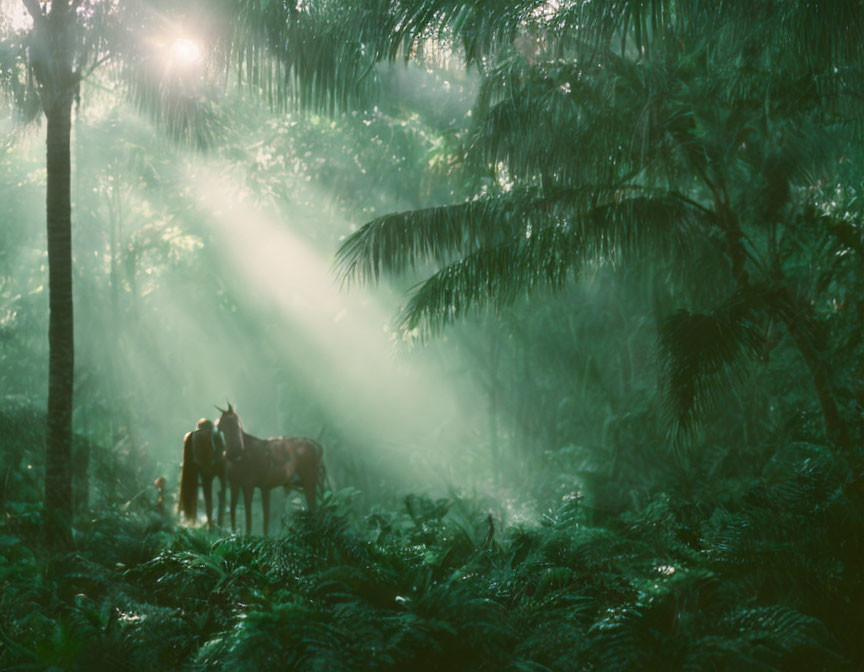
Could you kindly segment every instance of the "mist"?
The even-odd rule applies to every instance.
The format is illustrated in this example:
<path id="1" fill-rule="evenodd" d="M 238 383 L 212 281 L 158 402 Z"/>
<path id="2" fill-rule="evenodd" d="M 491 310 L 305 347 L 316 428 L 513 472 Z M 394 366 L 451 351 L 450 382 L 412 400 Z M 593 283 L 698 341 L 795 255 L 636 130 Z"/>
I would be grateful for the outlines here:
<path id="1" fill-rule="evenodd" d="M 472 377 L 459 372 L 459 347 L 414 345 L 393 327 L 407 285 L 343 286 L 333 260 L 338 242 L 358 226 L 357 214 L 381 212 L 409 205 L 396 180 L 377 174 L 371 192 L 346 194 L 337 160 L 309 160 L 309 151 L 291 153 L 310 126 L 336 127 L 330 121 L 282 119 L 259 107 L 245 110 L 247 128 L 234 131 L 231 159 L 218 151 L 188 152 L 166 140 L 152 124 L 104 94 L 79 109 L 74 131 L 75 188 L 76 330 L 79 401 L 75 428 L 95 441 L 129 441 L 150 460 L 149 473 L 177 483 L 182 439 L 201 417 L 219 417 L 214 407 L 231 403 L 240 412 L 248 432 L 261 436 L 315 436 L 326 446 L 332 478 L 351 486 L 346 470 L 368 472 L 367 482 L 387 482 L 393 494 L 422 491 L 439 496 L 451 489 L 490 491 L 492 455 L 476 445 L 489 429 L 488 404 Z M 44 246 L 39 200 L 27 201 L 18 233 L 34 251 Z M 36 165 L 43 140 L 40 131 L 33 131 L 22 157 Z M 43 396 L 41 386 L 25 384 L 4 393 Z M 276 147 L 256 140 L 260 127 L 275 129 Z M 369 119 L 350 117 L 339 123 L 355 134 Z M 416 75 L 417 97 L 428 96 L 429 74 Z M 453 105 L 466 110 L 465 93 L 457 90 Z M 403 72 L 397 82 L 402 91 L 411 85 Z M 235 106 L 247 105 L 238 92 Z M 350 201 L 351 209 L 332 204 Z M 255 175 L 271 167 L 273 175 Z M 286 175 L 296 189 L 286 189 Z M 387 147 L 376 152 L 387 159 Z M 44 298 L 44 284 L 35 292 Z"/>
<path id="2" fill-rule="evenodd" d="M 851 2 L 832 14 L 819 2 L 716 3 L 564 2 L 281 2 L 0 0 L 0 668 L 84 670 L 347 670 L 435 672 L 525 670 L 864 670 L 864 548 L 864 201 L 861 197 L 859 93 L 864 6 Z"/>

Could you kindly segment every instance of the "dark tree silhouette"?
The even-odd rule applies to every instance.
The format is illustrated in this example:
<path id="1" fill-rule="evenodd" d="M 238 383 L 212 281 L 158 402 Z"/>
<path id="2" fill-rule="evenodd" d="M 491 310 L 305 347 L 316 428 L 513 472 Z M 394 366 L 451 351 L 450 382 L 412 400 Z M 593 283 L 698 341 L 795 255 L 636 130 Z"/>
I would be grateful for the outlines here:
<path id="1" fill-rule="evenodd" d="M 54 1 L 48 8 L 33 0 L 24 0 L 34 22 L 30 52 L 30 62 L 38 87 L 42 107 L 47 123 L 47 180 L 46 213 L 49 277 L 49 370 L 46 447 L 45 505 L 48 518 L 58 536 L 56 542 L 63 543 L 62 531 L 68 529 L 72 513 L 71 471 L 70 467 L 71 453 L 74 372 L 74 335 L 71 234 L 71 203 L 70 186 L 71 176 L 70 143 L 72 106 L 80 83 L 80 69 L 76 69 L 74 37 L 77 1 Z"/>

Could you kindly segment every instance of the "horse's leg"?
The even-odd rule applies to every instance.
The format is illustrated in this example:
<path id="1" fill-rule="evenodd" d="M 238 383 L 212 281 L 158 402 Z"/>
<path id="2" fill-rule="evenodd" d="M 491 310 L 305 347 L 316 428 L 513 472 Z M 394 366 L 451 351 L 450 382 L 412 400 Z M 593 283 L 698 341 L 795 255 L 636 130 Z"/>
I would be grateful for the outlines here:
<path id="1" fill-rule="evenodd" d="M 295 482 L 290 485 L 286 485 L 283 489 L 283 517 L 290 517 L 295 511 L 295 505 L 294 496 L 299 487 L 299 483 Z"/>
<path id="2" fill-rule="evenodd" d="M 236 511 L 238 500 L 238 493 L 239 487 L 232 483 L 230 487 L 231 492 L 230 509 L 231 526 L 232 532 L 236 532 Z"/>
<path id="3" fill-rule="evenodd" d="M 219 476 L 220 487 L 218 505 L 217 519 L 219 527 L 223 527 L 226 492 L 225 494 L 226 484 L 224 476 Z"/>
<path id="4" fill-rule="evenodd" d="M 309 512 L 314 513 L 316 506 L 316 496 L 317 484 L 315 478 L 311 478 L 302 480 L 302 485 Z"/>
<path id="5" fill-rule="evenodd" d="M 243 490 L 245 515 L 246 519 L 246 531 L 247 535 L 251 535 L 252 531 L 252 503 L 254 491 L 254 487 L 244 486 Z"/>
<path id="6" fill-rule="evenodd" d="M 316 508 L 316 498 L 318 482 L 318 464 L 306 462 L 298 471 L 299 480 L 307 502 L 308 509 L 310 513 L 314 512 Z"/>
<path id="7" fill-rule="evenodd" d="M 212 488 L 213 476 L 204 476 L 202 473 L 202 488 L 204 496 L 206 516 L 208 529 L 212 529 Z"/>
<path id="8" fill-rule="evenodd" d="M 269 524 L 270 504 L 270 490 L 264 486 L 261 490 L 261 497 L 263 513 L 263 530 L 264 536 L 267 536 Z"/>

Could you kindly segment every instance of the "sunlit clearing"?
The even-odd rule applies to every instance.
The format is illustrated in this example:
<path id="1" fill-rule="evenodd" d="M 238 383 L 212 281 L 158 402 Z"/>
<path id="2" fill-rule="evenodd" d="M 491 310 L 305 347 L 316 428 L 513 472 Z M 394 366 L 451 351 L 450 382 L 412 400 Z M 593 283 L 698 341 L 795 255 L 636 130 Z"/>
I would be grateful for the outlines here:
<path id="1" fill-rule="evenodd" d="M 185 65 L 189 66 L 199 63 L 202 57 L 202 49 L 198 42 L 188 38 L 177 38 L 171 43 L 168 51 L 171 61 L 181 66 Z"/>

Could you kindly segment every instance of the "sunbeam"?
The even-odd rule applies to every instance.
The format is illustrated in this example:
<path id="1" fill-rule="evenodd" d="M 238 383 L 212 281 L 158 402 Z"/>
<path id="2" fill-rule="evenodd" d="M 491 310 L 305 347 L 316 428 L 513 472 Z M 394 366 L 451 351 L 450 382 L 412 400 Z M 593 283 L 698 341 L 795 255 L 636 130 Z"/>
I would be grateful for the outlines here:
<path id="1" fill-rule="evenodd" d="M 188 179 L 200 207 L 207 212 L 219 250 L 223 280 L 254 306 L 267 325 L 265 337 L 273 351 L 303 375 L 310 394 L 366 446 L 399 446 L 407 465 L 420 452 L 425 460 L 439 464 L 443 473 L 454 474 L 453 460 L 466 457 L 465 442 L 475 427 L 486 422 L 472 401 L 476 394 L 469 387 L 447 379 L 436 365 L 420 354 L 409 357 L 397 354 L 389 327 L 396 306 L 370 291 L 341 292 L 331 270 L 331 254 L 322 254 L 290 229 L 291 224 L 245 201 L 240 190 L 213 171 L 200 170 Z"/>

